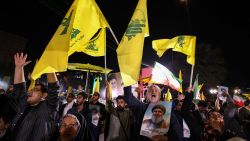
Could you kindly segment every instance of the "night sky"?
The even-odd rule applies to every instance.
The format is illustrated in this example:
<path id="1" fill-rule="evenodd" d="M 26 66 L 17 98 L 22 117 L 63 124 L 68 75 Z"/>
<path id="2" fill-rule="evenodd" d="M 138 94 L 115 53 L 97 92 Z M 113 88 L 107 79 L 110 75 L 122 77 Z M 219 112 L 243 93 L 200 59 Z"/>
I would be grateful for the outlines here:
<path id="1" fill-rule="evenodd" d="M 214 48 L 219 48 L 222 50 L 226 60 L 226 67 L 229 72 L 224 85 L 232 86 L 237 85 L 246 87 L 250 87 L 250 76 L 247 68 L 249 64 L 249 55 L 248 51 L 250 46 L 248 42 L 250 37 L 250 14 L 247 2 L 243 1 L 207 0 L 203 1 L 199 0 L 190 0 L 188 3 L 188 8 L 177 0 L 148 0 L 148 13 L 150 37 L 145 40 L 143 63 L 151 65 L 158 58 L 151 47 L 152 40 L 167 38 L 172 38 L 179 35 L 188 34 L 197 36 L 197 44 L 202 43 L 210 44 Z M 27 46 L 25 50 L 29 55 L 29 59 L 35 59 L 40 57 L 47 44 L 63 18 L 72 1 L 68 0 L 14 0 L 10 1 L 1 2 L 0 11 L 1 20 L 0 25 L 0 30 L 24 37 L 28 40 Z M 120 41 L 126 29 L 132 15 L 137 4 L 137 0 L 97 0 L 97 2 L 118 39 Z M 115 50 L 117 46 L 111 34 L 107 32 L 108 60 L 113 60 L 107 66 L 116 68 L 118 67 L 113 65 L 117 63 Z M 77 53 L 71 57 L 69 61 L 74 62 L 83 62 L 88 61 L 87 55 Z M 103 58 L 95 58 L 93 64 L 102 62 Z"/>

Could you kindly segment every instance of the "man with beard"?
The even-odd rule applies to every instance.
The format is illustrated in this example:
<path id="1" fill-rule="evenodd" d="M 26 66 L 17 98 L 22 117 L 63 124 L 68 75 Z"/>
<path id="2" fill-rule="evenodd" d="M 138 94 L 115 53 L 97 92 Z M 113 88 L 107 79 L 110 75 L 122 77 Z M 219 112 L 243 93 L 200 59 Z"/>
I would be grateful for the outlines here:
<path id="1" fill-rule="evenodd" d="M 156 105 L 152 108 L 152 114 L 153 112 L 151 119 L 146 119 L 143 121 L 143 125 L 145 125 L 145 130 L 149 130 L 152 131 L 152 134 L 161 134 L 165 132 L 168 127 L 167 123 L 165 122 L 164 117 L 163 117 L 166 111 L 166 108 L 162 105 L 158 105 L 160 104 Z"/>
<path id="2" fill-rule="evenodd" d="M 150 138 L 145 137 L 140 135 L 140 131 L 144 115 L 147 108 L 149 104 L 156 104 L 160 101 L 161 95 L 161 89 L 156 85 L 150 85 L 147 90 L 146 97 L 146 98 L 149 103 L 144 103 L 140 101 L 132 95 L 131 89 L 131 85 L 130 87 L 125 87 L 124 90 L 124 95 L 125 99 L 128 104 L 129 107 L 132 111 L 136 120 L 134 126 L 135 126 L 134 131 L 137 136 L 136 135 L 135 140 L 146 141 L 152 140 L 153 141 L 166 141 L 167 139 L 167 135 L 155 135 Z"/>
<path id="3" fill-rule="evenodd" d="M 133 115 L 132 111 L 129 110 L 131 109 L 126 108 L 126 103 L 124 97 L 125 96 L 119 96 L 116 98 L 117 106 L 115 109 L 112 105 L 112 102 L 110 101 L 107 102 L 108 110 L 109 115 L 110 113 L 110 120 L 109 118 L 110 123 L 108 124 L 109 126 L 109 132 L 106 140 L 109 141 L 128 141 L 135 140 L 132 138 L 133 126 Z M 107 123 L 106 124 L 107 126 Z"/>
<path id="4" fill-rule="evenodd" d="M 87 95 L 85 92 L 82 92 L 78 93 L 76 102 L 73 106 L 68 112 L 69 113 L 76 113 L 74 112 L 82 114 L 86 120 L 90 128 L 92 127 L 92 122 L 91 124 L 92 118 L 91 111 L 89 109 L 89 104 L 86 100 L 88 96 Z"/>
<path id="5" fill-rule="evenodd" d="M 26 61 L 27 55 L 22 53 L 20 54 L 18 53 L 14 55 L 15 62 L 14 85 L 14 91 L 11 95 L 17 102 L 18 111 L 11 123 L 5 137 L 5 141 L 11 140 L 12 141 L 49 141 L 51 137 L 55 130 L 55 122 L 56 110 L 58 102 L 58 94 L 59 90 L 58 81 L 55 73 L 51 73 L 47 74 L 48 90 L 44 85 L 40 84 L 36 84 L 34 88 L 27 93 L 25 80 L 24 73 L 24 67 L 31 61 Z"/>
<path id="6" fill-rule="evenodd" d="M 60 135 L 59 141 L 93 141 L 93 138 L 88 127 L 85 119 L 81 114 L 77 113 L 73 113 L 71 114 L 67 114 L 63 117 L 59 131 Z"/>

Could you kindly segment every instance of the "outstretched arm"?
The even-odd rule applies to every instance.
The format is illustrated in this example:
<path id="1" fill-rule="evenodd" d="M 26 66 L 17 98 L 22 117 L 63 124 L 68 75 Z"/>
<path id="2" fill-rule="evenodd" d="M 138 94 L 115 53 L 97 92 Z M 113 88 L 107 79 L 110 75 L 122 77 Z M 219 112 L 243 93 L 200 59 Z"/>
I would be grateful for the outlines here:
<path id="1" fill-rule="evenodd" d="M 25 82 L 24 71 L 24 66 L 25 66 L 31 62 L 32 61 L 26 61 L 27 57 L 27 54 L 19 53 L 21 54 L 17 53 L 14 56 L 15 63 L 15 67 L 14 80 L 14 84 L 18 84 L 24 82 Z"/>

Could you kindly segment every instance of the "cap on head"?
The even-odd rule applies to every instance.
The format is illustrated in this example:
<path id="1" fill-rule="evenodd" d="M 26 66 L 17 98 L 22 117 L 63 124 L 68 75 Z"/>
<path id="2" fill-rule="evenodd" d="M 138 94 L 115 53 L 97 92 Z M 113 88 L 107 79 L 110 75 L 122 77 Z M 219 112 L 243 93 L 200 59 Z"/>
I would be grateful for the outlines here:
<path id="1" fill-rule="evenodd" d="M 156 109 L 161 109 L 163 112 L 164 115 L 166 111 L 166 108 L 162 105 L 158 104 L 156 105 L 152 108 L 152 112 Z"/>

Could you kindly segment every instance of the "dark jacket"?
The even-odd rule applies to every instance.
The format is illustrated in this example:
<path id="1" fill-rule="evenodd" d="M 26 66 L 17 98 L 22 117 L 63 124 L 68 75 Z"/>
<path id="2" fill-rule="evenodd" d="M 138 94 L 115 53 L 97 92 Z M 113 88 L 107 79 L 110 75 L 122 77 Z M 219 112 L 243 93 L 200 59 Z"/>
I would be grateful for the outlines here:
<path id="1" fill-rule="evenodd" d="M 131 88 L 132 87 L 125 87 L 124 90 L 124 96 L 129 108 L 131 109 L 134 115 L 134 120 L 135 118 L 134 125 L 134 131 L 133 131 L 135 134 L 135 140 L 140 141 L 150 141 L 150 139 L 144 136 L 142 136 L 140 135 L 140 131 L 143 119 L 145 112 L 146 111 L 149 104 L 144 103 L 140 101 L 132 95 Z"/>
<path id="2" fill-rule="evenodd" d="M 18 112 L 16 116 L 14 118 L 8 130 L 8 134 L 6 136 L 6 141 L 8 140 L 13 141 L 46 141 L 50 140 L 50 138 L 55 131 L 55 126 L 56 128 L 55 121 L 56 109 L 58 101 L 58 93 L 59 87 L 57 83 L 54 83 L 48 84 L 48 99 L 42 102 L 35 106 L 29 106 L 26 101 L 27 99 L 26 85 L 25 83 L 21 83 L 19 84 L 15 84 L 14 87 L 14 91 L 13 97 L 17 100 L 18 108 Z"/>
<path id="3" fill-rule="evenodd" d="M 107 123 L 106 122 L 106 126 L 109 126 L 109 130 L 108 135 L 106 140 L 109 141 L 130 141 L 135 140 L 131 137 L 133 137 L 133 123 L 134 119 L 132 111 L 128 108 L 123 109 L 123 110 L 115 108 L 112 106 L 111 101 L 107 104 L 109 116 L 110 117 L 109 121 L 111 122 Z"/>

